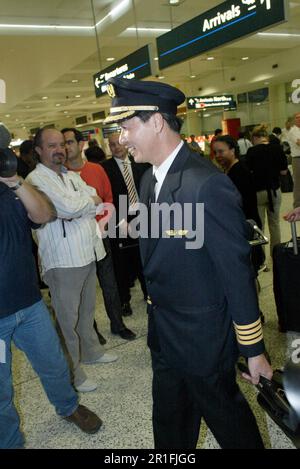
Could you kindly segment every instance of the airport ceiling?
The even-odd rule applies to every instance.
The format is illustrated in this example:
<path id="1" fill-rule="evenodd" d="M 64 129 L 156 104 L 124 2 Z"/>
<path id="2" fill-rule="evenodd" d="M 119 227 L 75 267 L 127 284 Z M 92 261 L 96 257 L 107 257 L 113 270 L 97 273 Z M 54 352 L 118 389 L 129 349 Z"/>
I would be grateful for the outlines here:
<path id="1" fill-rule="evenodd" d="M 0 78 L 6 80 L 7 90 L 7 104 L 0 104 L 0 119 L 13 131 L 24 128 L 29 129 L 44 124 L 58 123 L 90 113 L 101 111 L 109 107 L 109 100 L 105 97 L 96 100 L 93 83 L 93 74 L 128 55 L 144 45 L 155 41 L 156 37 L 163 34 L 163 30 L 171 29 L 220 4 L 222 0 L 180 0 L 177 6 L 169 6 L 169 0 L 0 0 L 1 11 L 0 30 Z M 299 36 L 270 38 L 254 35 L 201 55 L 186 62 L 157 73 L 164 76 L 164 81 L 178 86 L 185 92 L 196 92 L 202 80 L 231 69 L 237 73 L 239 67 L 243 67 L 242 57 L 248 57 L 253 64 L 258 60 L 281 51 L 289 52 L 293 48 L 300 46 L 300 0 L 289 1 L 289 21 L 271 29 L 272 32 L 299 34 Z M 94 26 L 97 22 L 97 40 Z M 160 31 L 152 31 L 146 28 L 155 28 Z M 207 60 L 208 56 L 213 56 L 214 60 Z M 76 29 L 69 28 L 72 26 L 81 27 Z M 108 63 L 109 58 L 115 59 Z"/>

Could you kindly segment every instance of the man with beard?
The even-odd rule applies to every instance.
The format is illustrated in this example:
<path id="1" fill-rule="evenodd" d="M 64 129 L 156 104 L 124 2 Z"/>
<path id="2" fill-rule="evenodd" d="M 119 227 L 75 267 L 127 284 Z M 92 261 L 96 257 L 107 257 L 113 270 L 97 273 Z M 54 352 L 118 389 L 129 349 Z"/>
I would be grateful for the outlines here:
<path id="1" fill-rule="evenodd" d="M 95 188 L 99 197 L 101 198 L 103 202 L 112 204 L 113 201 L 111 187 L 109 179 L 101 165 L 90 162 L 84 161 L 82 157 L 82 152 L 84 144 L 83 134 L 75 128 L 64 128 L 61 133 L 64 135 L 67 155 L 67 166 L 69 170 L 75 172 L 90 186 Z M 110 320 L 112 334 L 118 335 L 125 340 L 134 340 L 136 336 L 131 330 L 126 327 L 122 318 L 122 307 L 115 276 L 109 239 L 104 237 L 103 241 L 106 252 L 106 257 L 97 262 L 96 266 L 99 283 L 103 296 L 106 312 Z M 100 334 L 95 322 L 95 330 Z"/>
<path id="2" fill-rule="evenodd" d="M 35 138 L 34 147 L 40 161 L 36 168 L 27 178 L 28 182 L 35 186 L 46 194 L 55 206 L 57 213 L 57 220 L 46 225 L 37 231 L 37 236 L 42 267 L 42 274 L 50 289 L 52 304 L 71 360 L 75 386 L 78 391 L 87 392 L 96 390 L 97 384 L 88 379 L 80 363 L 88 364 L 113 362 L 118 358 L 114 355 L 106 353 L 99 342 L 93 327 L 96 297 L 96 262 L 105 256 L 105 252 L 101 238 L 97 237 L 96 224 L 96 207 L 102 202 L 95 189 L 86 185 L 79 175 L 67 171 L 64 165 L 66 158 L 64 137 L 61 132 L 53 129 L 40 129 Z"/>

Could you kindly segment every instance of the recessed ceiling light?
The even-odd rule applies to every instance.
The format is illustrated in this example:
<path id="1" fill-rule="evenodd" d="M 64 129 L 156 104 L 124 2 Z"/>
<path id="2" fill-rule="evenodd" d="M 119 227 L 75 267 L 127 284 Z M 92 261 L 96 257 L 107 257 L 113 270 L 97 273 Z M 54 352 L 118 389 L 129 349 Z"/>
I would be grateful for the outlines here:
<path id="1" fill-rule="evenodd" d="M 64 111 L 64 114 L 68 114 L 68 111 Z"/>
<path id="2" fill-rule="evenodd" d="M 244 61 L 249 60 L 249 57 L 242 57 L 243 62 Z"/>
<path id="3" fill-rule="evenodd" d="M 169 0 L 169 4 L 171 5 L 175 5 L 179 3 L 181 1 L 179 0 Z"/>
<path id="4" fill-rule="evenodd" d="M 56 107 L 60 107 L 62 105 L 60 104 L 56 104 Z"/>
<path id="5" fill-rule="evenodd" d="M 48 98 L 49 97 L 46 96 L 42 97 L 42 100 L 47 100 Z"/>
<path id="6" fill-rule="evenodd" d="M 300 37 L 300 34 L 292 33 L 258 33 L 256 34 L 260 36 L 271 37 Z"/>
<path id="7" fill-rule="evenodd" d="M 9 118 L 10 116 L 10 114 L 5 115 L 6 118 Z"/>
<path id="8" fill-rule="evenodd" d="M 72 83 L 78 83 L 80 81 L 76 79 L 74 79 L 73 78 Z"/>
<path id="9" fill-rule="evenodd" d="M 78 98 L 81 98 L 81 95 L 77 95 L 74 97 Z"/>
<path id="10" fill-rule="evenodd" d="M 128 32 L 141 32 L 148 33 L 146 32 L 155 33 L 159 33 L 170 32 L 170 28 L 150 28 L 140 27 L 136 28 L 134 27 L 130 27 L 125 30 Z"/>
<path id="11" fill-rule="evenodd" d="M 191 79 L 196 78 L 196 75 L 191 75 L 190 77 Z"/>
<path id="12" fill-rule="evenodd" d="M 163 76 L 159 76 L 158 79 L 162 80 L 162 79 L 166 78 Z"/>
<path id="13" fill-rule="evenodd" d="M 157 61 L 160 59 L 157 57 L 155 57 L 154 60 Z"/>
<path id="14" fill-rule="evenodd" d="M 210 61 L 215 60 L 215 57 L 207 57 L 207 60 Z"/>
<path id="15" fill-rule="evenodd" d="M 109 57 L 106 59 L 108 62 L 113 61 L 116 59 L 114 57 Z"/>

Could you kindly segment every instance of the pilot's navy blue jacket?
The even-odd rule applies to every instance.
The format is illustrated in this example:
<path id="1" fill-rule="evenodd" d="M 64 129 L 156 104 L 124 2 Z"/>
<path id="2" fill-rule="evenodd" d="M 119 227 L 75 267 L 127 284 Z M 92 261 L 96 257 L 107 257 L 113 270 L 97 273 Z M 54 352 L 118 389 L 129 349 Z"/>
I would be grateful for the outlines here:
<path id="1" fill-rule="evenodd" d="M 201 158 L 184 145 L 175 159 L 162 186 L 157 203 L 192 203 L 194 215 L 197 203 L 204 203 L 204 221 L 198 229 L 204 228 L 204 243 L 202 248 L 194 249 L 186 249 L 190 228 L 183 223 L 183 227 L 161 225 L 159 239 L 140 239 L 140 248 L 149 297 L 149 323 L 148 344 L 152 350 L 160 351 L 169 366 L 182 371 L 202 376 L 207 376 L 216 372 L 220 366 L 233 366 L 239 353 L 247 357 L 256 356 L 264 352 L 264 345 L 253 269 L 250 262 L 250 247 L 247 239 L 246 221 L 241 208 L 240 195 L 228 177 L 223 174 L 209 162 Z M 144 175 L 141 184 L 140 201 L 145 204 L 149 203 L 151 179 L 153 171 L 151 167 Z"/>

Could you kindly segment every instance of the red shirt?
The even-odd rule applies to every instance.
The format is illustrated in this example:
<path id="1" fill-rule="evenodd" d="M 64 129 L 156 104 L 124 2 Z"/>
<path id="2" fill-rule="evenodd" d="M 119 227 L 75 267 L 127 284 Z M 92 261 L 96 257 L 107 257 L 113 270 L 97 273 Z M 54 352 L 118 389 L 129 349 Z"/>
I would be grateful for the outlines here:
<path id="1" fill-rule="evenodd" d="M 88 185 L 95 188 L 99 197 L 102 199 L 104 203 L 113 203 L 113 199 L 111 186 L 110 181 L 104 169 L 98 164 L 89 162 L 85 162 L 84 167 L 77 169 L 73 169 L 67 168 L 70 170 L 79 173 L 81 177 L 84 181 Z"/>
<path id="2" fill-rule="evenodd" d="M 70 170 L 79 173 L 80 176 L 86 184 L 96 189 L 98 195 L 104 203 L 108 203 L 113 204 L 113 198 L 110 180 L 101 165 L 94 163 L 89 162 L 85 162 L 83 167 L 78 169 L 70 169 L 68 166 L 68 170 Z M 97 221 L 98 221 L 108 214 L 107 210 L 102 216 L 102 214 L 96 217 Z"/>

